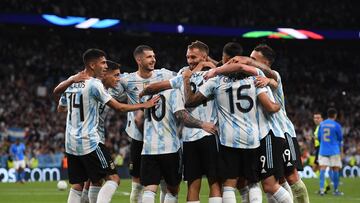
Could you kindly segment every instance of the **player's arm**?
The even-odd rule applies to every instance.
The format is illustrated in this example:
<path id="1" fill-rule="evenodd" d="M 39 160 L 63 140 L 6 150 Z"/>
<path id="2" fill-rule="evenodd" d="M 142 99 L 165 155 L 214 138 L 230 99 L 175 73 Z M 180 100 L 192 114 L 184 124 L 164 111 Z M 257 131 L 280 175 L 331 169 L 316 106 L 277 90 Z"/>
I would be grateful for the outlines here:
<path id="1" fill-rule="evenodd" d="M 63 81 L 58 85 L 54 88 L 53 93 L 54 95 L 58 95 L 64 93 L 66 89 L 74 83 L 80 82 L 90 78 L 85 71 L 82 71 L 78 73 L 69 77 L 67 80 Z"/>
<path id="2" fill-rule="evenodd" d="M 273 79 L 274 78 L 269 78 L 262 76 L 257 76 L 256 79 L 255 86 L 258 87 L 263 87 L 268 86 L 273 89 L 274 89 L 274 90 L 278 88 L 278 82 Z"/>
<path id="3" fill-rule="evenodd" d="M 172 87 L 169 80 L 165 80 L 167 81 L 164 81 L 153 83 L 149 85 L 139 94 L 139 98 L 140 98 L 146 95 L 153 95 L 165 90 L 171 89 Z"/>
<path id="4" fill-rule="evenodd" d="M 128 104 L 120 103 L 113 98 L 112 98 L 105 104 L 117 111 L 122 112 L 126 112 L 133 111 L 150 108 L 156 105 L 158 101 L 161 98 L 158 96 L 156 96 L 151 99 L 150 100 L 143 103 L 133 104 Z"/>
<path id="5" fill-rule="evenodd" d="M 67 107 L 66 106 L 58 105 L 57 108 L 57 112 L 59 113 L 63 113 L 67 112 Z"/>
<path id="6" fill-rule="evenodd" d="M 190 78 L 192 73 L 190 70 L 186 70 L 183 74 L 184 86 L 184 92 L 185 106 L 186 108 L 191 107 L 195 107 L 203 103 L 204 100 L 207 100 L 207 98 L 201 93 L 199 91 L 195 93 L 192 92 L 190 84 Z"/>
<path id="7" fill-rule="evenodd" d="M 217 134 L 217 129 L 215 124 L 209 122 L 205 122 L 197 119 L 190 115 L 190 114 L 187 110 L 183 109 L 176 112 L 175 113 L 176 118 L 179 122 L 183 122 L 186 127 L 191 128 L 200 128 L 209 133 L 213 134 Z"/>
<path id="8" fill-rule="evenodd" d="M 263 71 L 266 77 L 274 79 L 276 82 L 277 80 L 277 76 L 276 74 L 270 67 L 251 58 L 248 59 L 250 59 L 247 64 L 258 68 Z"/>
<path id="9" fill-rule="evenodd" d="M 212 69 L 208 72 L 206 73 L 204 77 L 206 80 L 214 77 L 218 75 L 224 75 L 237 72 L 241 72 L 246 74 L 249 75 L 257 75 L 257 72 L 255 67 L 241 63 L 225 63 L 225 64 L 219 67 Z"/>
<path id="10" fill-rule="evenodd" d="M 274 102 L 272 102 L 266 92 L 261 92 L 263 93 L 260 93 L 257 97 L 259 100 L 264 109 L 268 112 L 272 113 L 276 112 L 280 110 L 280 105 Z"/>
<path id="11" fill-rule="evenodd" d="M 141 133 L 143 133 L 144 119 L 144 111 L 140 110 L 137 110 L 135 113 L 135 123 L 138 128 L 139 129 Z"/>

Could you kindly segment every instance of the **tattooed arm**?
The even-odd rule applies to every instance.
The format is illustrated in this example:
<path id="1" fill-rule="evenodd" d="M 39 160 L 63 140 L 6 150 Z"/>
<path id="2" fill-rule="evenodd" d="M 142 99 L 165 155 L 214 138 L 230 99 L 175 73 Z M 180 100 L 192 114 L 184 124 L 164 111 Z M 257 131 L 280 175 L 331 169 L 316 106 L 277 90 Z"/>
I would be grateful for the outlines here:
<path id="1" fill-rule="evenodd" d="M 183 109 L 184 110 L 182 110 L 175 112 L 176 119 L 181 122 L 183 122 L 186 127 L 193 128 L 200 128 L 209 133 L 213 134 L 217 134 L 217 129 L 215 125 L 215 124 L 209 122 L 205 122 L 192 117 L 188 111 Z"/>

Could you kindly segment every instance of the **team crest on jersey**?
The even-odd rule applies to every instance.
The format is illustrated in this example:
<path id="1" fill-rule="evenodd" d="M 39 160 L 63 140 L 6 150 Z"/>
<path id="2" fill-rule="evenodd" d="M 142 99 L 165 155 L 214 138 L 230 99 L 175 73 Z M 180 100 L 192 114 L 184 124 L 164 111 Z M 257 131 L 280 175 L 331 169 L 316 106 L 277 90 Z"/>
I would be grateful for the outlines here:
<path id="1" fill-rule="evenodd" d="M 150 83 L 150 81 L 147 81 L 143 83 L 143 89 L 145 89 Z"/>
<path id="2" fill-rule="evenodd" d="M 133 170 L 133 164 L 131 164 L 133 163 L 129 164 L 129 170 Z"/>

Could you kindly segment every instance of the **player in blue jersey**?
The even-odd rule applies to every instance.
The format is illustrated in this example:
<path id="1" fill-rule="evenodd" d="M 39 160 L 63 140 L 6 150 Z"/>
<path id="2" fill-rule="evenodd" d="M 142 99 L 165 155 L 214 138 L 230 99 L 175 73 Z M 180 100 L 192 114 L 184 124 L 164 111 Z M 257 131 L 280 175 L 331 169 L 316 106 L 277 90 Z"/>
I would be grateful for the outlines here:
<path id="1" fill-rule="evenodd" d="M 64 94 L 60 99 L 58 109 L 60 110 L 67 108 L 68 112 L 66 129 L 65 146 L 69 167 L 68 171 L 69 175 L 69 182 L 73 184 L 68 197 L 68 202 L 80 202 L 84 182 L 89 179 L 95 183 L 103 179 L 107 180 L 101 188 L 98 195 L 97 202 L 110 202 L 112 197 L 115 192 L 120 180 L 113 162 L 109 153 L 105 147 L 101 142 L 101 138 L 98 131 L 99 115 L 99 110 L 100 104 L 105 104 L 118 111 L 132 111 L 145 108 L 149 108 L 155 105 L 158 98 L 155 98 L 146 103 L 134 105 L 123 104 L 119 103 L 109 95 L 98 78 L 102 78 L 107 68 L 105 53 L 97 49 L 89 49 L 83 55 L 83 59 L 85 67 L 85 73 L 91 78 L 84 81 L 73 84 L 65 90 Z"/>
<path id="2" fill-rule="evenodd" d="M 334 195 L 339 196 L 344 194 L 338 190 L 339 180 L 340 177 L 339 172 L 342 166 L 341 158 L 343 137 L 341 125 L 336 121 L 337 115 L 337 111 L 333 108 L 329 108 L 327 112 L 328 119 L 324 120 L 320 125 L 318 133 L 318 138 L 320 143 L 320 147 L 319 156 L 318 160 L 320 168 L 320 195 L 324 195 L 325 190 L 324 189 L 325 175 L 325 171 L 327 167 L 331 167 L 333 171 L 332 180 L 334 184 Z"/>
<path id="3" fill-rule="evenodd" d="M 25 181 L 25 171 L 24 171 L 26 166 L 25 161 L 25 148 L 26 150 L 24 143 L 20 142 L 20 141 L 19 137 L 10 147 L 9 152 L 13 160 L 15 171 L 16 169 L 16 181 L 19 182 L 24 183 Z"/>

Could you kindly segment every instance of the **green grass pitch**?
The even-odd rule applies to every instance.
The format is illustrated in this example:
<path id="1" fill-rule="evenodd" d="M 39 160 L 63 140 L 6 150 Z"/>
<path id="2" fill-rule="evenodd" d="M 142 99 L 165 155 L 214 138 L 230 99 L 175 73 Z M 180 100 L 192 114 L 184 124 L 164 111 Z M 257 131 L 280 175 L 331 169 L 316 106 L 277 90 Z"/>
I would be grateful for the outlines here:
<path id="1" fill-rule="evenodd" d="M 58 191 L 56 186 L 57 182 L 29 182 L 24 184 L 14 183 L 0 183 L 0 202 L 7 203 L 62 203 L 67 201 L 68 190 L 64 191 Z M 314 193 L 318 190 L 318 179 L 304 179 L 304 181 L 307 186 L 310 197 L 310 203 L 347 203 L 360 202 L 360 178 L 342 178 L 341 181 L 340 190 L 346 194 L 340 197 L 336 197 L 331 194 L 320 196 Z M 122 180 L 121 184 L 112 200 L 113 203 L 119 202 L 120 203 L 124 203 L 129 202 L 129 194 L 131 186 L 131 180 Z M 203 180 L 203 186 L 201 193 L 201 202 L 207 202 L 208 189 L 206 180 Z M 179 202 L 182 203 L 186 202 L 186 184 L 182 182 L 179 197 Z M 239 195 L 237 193 L 238 202 L 241 202 Z"/>

